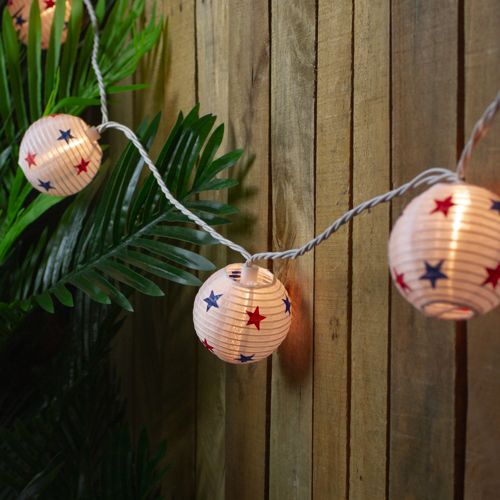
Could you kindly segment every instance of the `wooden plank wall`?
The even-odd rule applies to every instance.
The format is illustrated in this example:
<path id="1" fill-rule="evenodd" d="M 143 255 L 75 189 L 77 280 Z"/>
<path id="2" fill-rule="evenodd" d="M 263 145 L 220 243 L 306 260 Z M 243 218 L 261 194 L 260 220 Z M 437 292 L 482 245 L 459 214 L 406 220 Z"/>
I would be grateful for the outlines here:
<path id="1" fill-rule="evenodd" d="M 295 262 L 274 262 L 273 269 L 289 289 L 294 309 L 293 329 L 280 349 L 267 363 L 237 367 L 224 365 L 196 344 L 190 318 L 192 292 L 171 287 L 166 300 L 137 299 L 137 310 L 120 336 L 115 354 L 129 400 L 129 413 L 136 431 L 146 424 L 155 441 L 167 438 L 171 468 L 164 485 L 165 498 L 302 500 L 309 499 L 497 499 L 500 491 L 500 310 L 461 326 L 426 319 L 404 302 L 390 282 L 385 251 L 390 228 L 412 195 L 360 216 L 314 252 Z M 170 20 L 161 49 L 147 61 L 135 81 L 153 80 L 152 89 L 135 100 L 133 115 L 121 115 L 132 122 L 163 108 L 162 133 L 166 133 L 179 109 L 186 111 L 197 101 L 226 124 L 225 148 L 244 147 L 246 154 L 234 175 L 242 179 L 241 186 L 229 193 L 229 200 L 243 211 L 230 234 L 252 251 L 289 248 L 311 238 L 351 206 L 405 181 L 429 166 L 453 166 L 472 126 L 500 84 L 500 3 L 495 0 L 400 0 L 163 0 L 163 12 Z M 470 179 L 500 193 L 499 123 L 475 154 Z M 219 262 L 236 257 L 221 252 Z"/>

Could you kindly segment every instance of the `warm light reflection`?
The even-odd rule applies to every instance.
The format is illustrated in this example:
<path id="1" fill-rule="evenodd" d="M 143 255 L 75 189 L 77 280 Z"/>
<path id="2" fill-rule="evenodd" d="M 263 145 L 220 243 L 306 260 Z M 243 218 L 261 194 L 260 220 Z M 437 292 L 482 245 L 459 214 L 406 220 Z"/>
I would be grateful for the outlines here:
<path id="1" fill-rule="evenodd" d="M 43 117 L 31 125 L 24 135 L 20 146 L 19 163 L 26 177 L 33 186 L 44 194 L 66 196 L 80 191 L 92 180 L 99 168 L 102 156 L 102 151 L 97 141 L 97 137 L 86 123 L 79 118 L 69 115 L 60 114 Z"/>
<path id="2" fill-rule="evenodd" d="M 7 7 L 12 18 L 14 26 L 18 34 L 19 38 L 24 44 L 28 44 L 30 8 L 31 10 L 32 0 L 11 0 L 7 3 Z M 55 13 L 56 0 L 38 0 L 40 12 L 41 28 L 41 48 L 48 49 L 50 38 L 53 20 Z M 71 13 L 71 0 L 66 0 L 65 5 L 64 24 L 60 43 L 64 43 L 67 36 L 67 24 L 69 21 Z"/>
<path id="3" fill-rule="evenodd" d="M 287 335 L 291 324 L 292 304 L 291 299 L 281 282 L 268 270 L 255 266 L 249 269 L 242 264 L 232 264 L 210 276 L 200 289 L 195 300 L 193 312 L 195 330 L 204 347 L 224 361 L 236 364 L 249 364 L 265 358 L 275 351 Z"/>
<path id="4" fill-rule="evenodd" d="M 489 311 L 496 307 L 500 302 L 500 197 L 486 189 L 461 183 L 435 185 L 412 201 L 394 226 L 389 243 L 389 265 L 397 288 L 406 299 L 428 316 L 450 320 L 464 320 Z"/>

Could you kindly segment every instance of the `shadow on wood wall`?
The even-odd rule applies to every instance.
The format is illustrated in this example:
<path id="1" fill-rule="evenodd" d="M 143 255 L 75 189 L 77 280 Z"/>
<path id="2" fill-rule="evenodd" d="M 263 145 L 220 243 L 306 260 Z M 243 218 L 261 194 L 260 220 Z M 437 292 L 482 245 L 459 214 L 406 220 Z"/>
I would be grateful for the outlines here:
<path id="1" fill-rule="evenodd" d="M 425 319 L 401 299 L 390 284 L 386 253 L 389 229 L 412 195 L 359 217 L 314 252 L 295 262 L 275 263 L 274 268 L 294 299 L 294 329 L 273 359 L 253 366 L 225 366 L 196 344 L 190 313 L 194 291 L 170 287 L 166 299 L 137 299 L 138 306 L 119 339 L 115 354 L 129 400 L 129 411 L 136 430 L 146 424 L 156 439 L 167 438 L 171 468 L 165 482 L 166 498 L 235 499 L 457 499 L 495 499 L 500 491 L 500 311 L 461 326 Z M 165 134 L 179 110 L 187 110 L 199 100 L 203 112 L 214 112 L 226 126 L 226 147 L 244 147 L 247 160 L 256 157 L 241 189 L 229 201 L 239 204 L 244 216 L 254 221 L 241 231 L 236 223 L 232 236 L 252 250 L 289 248 L 309 239 L 350 206 L 406 181 L 429 166 L 453 167 L 470 128 L 497 91 L 500 80 L 500 3 L 495 0 L 474 1 L 302 0 L 164 0 L 164 12 L 169 18 L 169 37 L 136 80 L 153 80 L 152 89 L 127 116 L 128 124 L 162 108 Z M 474 155 L 470 180 L 500 192 L 499 124 Z"/>

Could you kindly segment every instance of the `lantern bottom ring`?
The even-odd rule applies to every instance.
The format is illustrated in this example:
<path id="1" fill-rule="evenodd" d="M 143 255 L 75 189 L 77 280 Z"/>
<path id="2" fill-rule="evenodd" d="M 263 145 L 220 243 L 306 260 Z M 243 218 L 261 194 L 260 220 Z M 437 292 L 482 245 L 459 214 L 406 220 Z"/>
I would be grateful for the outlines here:
<path id="1" fill-rule="evenodd" d="M 446 301 L 440 300 L 438 301 L 432 301 L 425 304 L 421 307 L 422 312 L 427 316 L 445 320 L 461 321 L 470 319 L 479 314 L 476 310 L 469 305 L 459 303 L 452 301 Z"/>

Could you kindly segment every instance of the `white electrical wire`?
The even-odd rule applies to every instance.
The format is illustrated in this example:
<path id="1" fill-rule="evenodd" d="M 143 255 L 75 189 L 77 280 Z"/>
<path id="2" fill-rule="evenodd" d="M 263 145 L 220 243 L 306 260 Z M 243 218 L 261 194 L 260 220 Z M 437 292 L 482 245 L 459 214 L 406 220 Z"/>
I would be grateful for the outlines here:
<path id="1" fill-rule="evenodd" d="M 476 123 L 472 131 L 469 139 L 463 149 L 459 160 L 457 164 L 457 173 L 461 180 L 465 180 L 466 173 L 472 153 L 478 143 L 489 131 L 494 118 L 500 108 L 500 92 L 498 92 L 494 101 L 490 103 L 479 120 Z"/>
<path id="2" fill-rule="evenodd" d="M 251 254 L 241 246 L 226 238 L 179 202 L 168 189 L 160 173 L 136 135 L 131 129 L 122 124 L 108 120 L 106 92 L 104 81 L 97 59 L 99 47 L 98 25 L 96 15 L 90 0 L 83 0 L 88 12 L 94 32 L 94 42 L 92 54 L 92 65 L 97 79 L 101 102 L 101 110 L 103 123 L 95 128 L 100 132 L 110 129 L 120 130 L 134 145 L 152 173 L 166 198 L 172 205 L 190 220 L 199 226 L 220 243 L 241 254 L 248 265 L 258 260 L 294 259 L 307 253 L 327 239 L 343 225 L 365 210 L 375 207 L 422 185 L 431 185 L 441 182 L 458 182 L 465 177 L 465 172 L 472 153 L 479 140 L 486 134 L 490 127 L 492 121 L 500 106 L 500 92 L 494 101 L 490 104 L 481 118 L 476 124 L 469 140 L 464 148 L 457 166 L 457 172 L 442 168 L 431 168 L 421 173 L 405 184 L 381 195 L 377 196 L 358 205 L 344 214 L 320 234 L 301 247 L 280 252 L 266 252 Z"/>
<path id="3" fill-rule="evenodd" d="M 239 245 L 224 237 L 200 218 L 193 213 L 178 201 L 172 194 L 166 185 L 159 171 L 152 161 L 136 135 L 133 131 L 124 125 L 113 121 L 108 121 L 98 126 L 97 129 L 100 133 L 107 129 L 113 128 L 122 132 L 134 145 L 150 170 L 155 178 L 166 198 L 174 207 L 218 241 L 222 244 L 241 254 L 248 261 L 252 255 Z"/>
<path id="4" fill-rule="evenodd" d="M 439 168 L 431 168 L 421 173 L 405 184 L 386 193 L 363 202 L 347 212 L 340 217 L 330 226 L 312 240 L 298 248 L 280 252 L 265 252 L 252 255 L 250 262 L 258 260 L 293 259 L 300 257 L 314 248 L 327 239 L 343 225 L 362 212 L 375 206 L 382 203 L 388 202 L 395 197 L 403 195 L 408 191 L 416 188 L 422 185 L 432 185 L 441 182 L 458 182 L 457 174 L 447 169 Z"/>
<path id="5" fill-rule="evenodd" d="M 102 122 L 108 122 L 108 113 L 106 89 L 103 76 L 98 63 L 99 41 L 99 28 L 96 14 L 94 9 L 90 0 L 83 0 L 88 12 L 92 26 L 94 35 L 92 52 L 91 57 L 91 63 L 97 79 L 101 104 Z"/>

